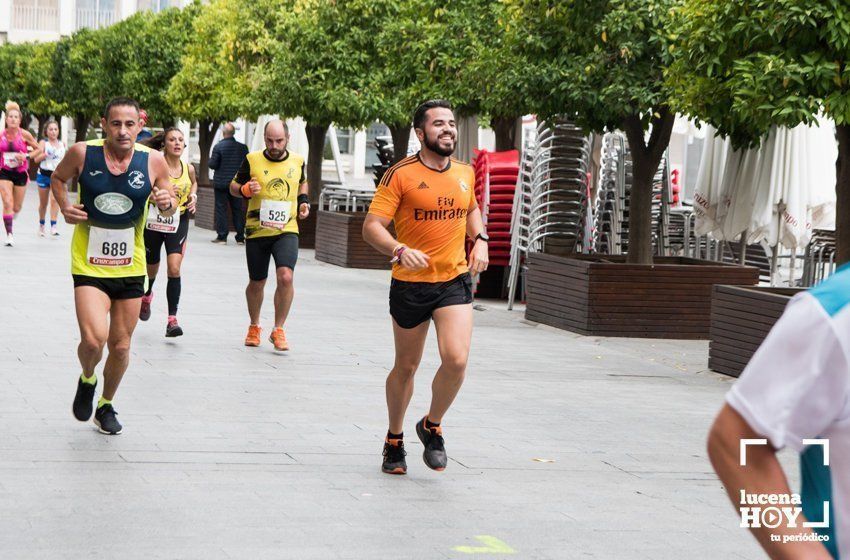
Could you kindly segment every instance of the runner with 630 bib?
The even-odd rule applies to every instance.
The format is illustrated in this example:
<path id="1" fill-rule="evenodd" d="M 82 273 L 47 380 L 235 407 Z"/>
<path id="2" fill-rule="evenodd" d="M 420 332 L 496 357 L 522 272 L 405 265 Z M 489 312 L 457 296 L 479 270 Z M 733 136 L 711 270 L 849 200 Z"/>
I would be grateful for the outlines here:
<path id="1" fill-rule="evenodd" d="M 145 290 L 145 251 L 143 237 L 148 201 L 151 196 L 162 215 L 169 216 L 177 210 L 177 201 L 174 197 L 166 163 L 162 154 L 134 142 L 140 129 L 138 102 L 128 98 L 115 98 L 106 105 L 101 123 L 105 139 L 73 144 L 51 176 L 51 188 L 67 223 L 75 225 L 71 246 L 71 266 L 74 283 L 75 306 L 81 337 L 77 352 L 82 368 L 73 405 L 74 417 L 85 422 L 91 417 L 97 379 L 94 370 L 102 358 L 104 345 L 108 346 L 108 355 L 103 368 L 104 386 L 94 419 L 101 432 L 114 435 L 122 431 L 112 401 L 128 365 L 131 340 L 139 316 L 140 302 Z M 79 180 L 79 204 L 71 204 L 66 197 L 65 184 L 75 178 Z"/>
<path id="2" fill-rule="evenodd" d="M 177 128 L 171 127 L 149 139 L 144 143 L 155 150 L 164 151 L 165 158 L 169 171 L 169 177 L 178 200 L 178 211 L 170 216 L 162 215 L 152 200 L 149 208 L 144 236 L 146 255 L 148 283 L 148 289 L 142 299 L 139 319 L 146 321 L 150 318 L 154 282 L 158 273 L 161 257 L 161 248 L 165 245 L 167 264 L 167 292 L 168 315 L 165 337 L 183 336 L 183 331 L 176 318 L 182 288 L 181 275 L 182 262 L 185 252 L 188 233 L 189 219 L 188 212 L 194 213 L 197 196 L 197 184 L 194 168 L 180 159 L 185 147 L 184 134 Z"/>

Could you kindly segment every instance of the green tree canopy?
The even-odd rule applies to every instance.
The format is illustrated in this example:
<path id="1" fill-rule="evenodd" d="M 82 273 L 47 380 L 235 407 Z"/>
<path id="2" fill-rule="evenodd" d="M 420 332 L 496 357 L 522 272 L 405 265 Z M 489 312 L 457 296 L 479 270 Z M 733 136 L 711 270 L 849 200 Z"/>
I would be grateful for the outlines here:
<path id="1" fill-rule="evenodd" d="M 256 50 L 256 43 L 243 40 L 260 29 L 262 20 L 240 18 L 249 15 L 245 12 L 269 4 L 263 1 L 247 3 L 236 0 L 214 0 L 199 10 L 192 21 L 191 32 L 182 55 L 179 70 L 171 79 L 165 98 L 177 117 L 191 121 L 197 121 L 199 126 L 199 146 L 201 154 L 199 174 L 199 182 L 207 182 L 209 177 L 208 166 L 211 144 L 218 126 L 223 122 L 242 116 L 255 117 L 258 113 L 258 104 L 253 94 L 255 88 L 251 81 L 250 69 L 257 61 L 250 53 Z"/>
<path id="2" fill-rule="evenodd" d="M 10 100 L 17 102 L 25 114 L 36 116 L 40 121 L 50 114 L 61 114 L 62 107 L 53 99 L 51 82 L 53 66 L 54 43 L 24 43 L 0 46 L 0 82 L 0 103 Z"/>
<path id="3" fill-rule="evenodd" d="M 102 110 L 108 100 L 116 94 L 114 87 L 114 76 L 110 68 L 104 64 L 103 59 L 105 44 L 105 33 L 82 28 L 71 36 L 60 40 L 55 47 L 52 79 L 54 100 L 64 108 L 64 112 L 74 118 L 77 142 L 85 139 L 88 126 L 93 120 L 99 119 Z"/>
<path id="4" fill-rule="evenodd" d="M 344 127 L 361 128 L 376 118 L 377 106 L 374 97 L 370 96 L 366 87 L 375 62 L 374 31 L 371 27 L 379 16 L 384 3 L 364 0 L 278 0 L 271 15 L 275 23 L 270 34 L 255 33 L 261 38 L 256 42 L 265 56 L 264 62 L 253 68 L 254 81 L 257 85 L 257 95 L 263 100 L 265 112 L 288 117 L 301 116 L 306 121 L 309 151 L 307 175 L 312 186 L 311 197 L 316 200 L 320 191 L 322 156 L 327 129 L 332 123 Z"/>
<path id="5" fill-rule="evenodd" d="M 629 208 L 629 263 L 650 263 L 652 259 L 651 232 L 651 190 L 652 180 L 669 142 L 675 115 L 669 105 L 670 92 L 662 76 L 671 61 L 668 24 L 678 0 L 575 0 L 570 2 L 554 3 L 544 0 L 507 0 L 510 17 L 507 21 L 507 39 L 521 58 L 511 63 L 522 66 L 519 84 L 525 84 L 535 112 L 543 116 L 565 114 L 586 130 L 597 132 L 621 128 L 627 135 L 633 163 L 633 180 Z"/>
<path id="6" fill-rule="evenodd" d="M 847 64 L 850 53 L 850 5 L 840 0 L 743 0 L 732 2 L 717 0 L 687 0 L 671 27 L 679 35 L 673 52 L 675 59 L 668 72 L 668 81 L 673 89 L 676 108 L 716 127 L 719 133 L 730 137 L 736 147 L 752 146 L 775 125 L 792 127 L 802 123 L 811 124 L 821 112 L 836 122 L 839 153 L 837 165 L 837 214 L 838 262 L 850 262 L 850 69 Z"/>
<path id="7" fill-rule="evenodd" d="M 471 115 L 480 112 L 482 95 L 487 92 L 481 78 L 489 80 L 492 75 L 472 72 L 485 68 L 475 63 L 499 34 L 496 21 L 491 19 L 501 8 L 493 2 L 486 0 L 459 0 L 447 3 L 439 0 L 415 0 L 407 2 L 382 4 L 382 25 L 375 38 L 375 44 L 378 52 L 369 85 L 378 106 L 378 117 L 389 126 L 393 136 L 396 160 L 405 157 L 413 112 L 419 104 L 428 99 L 437 98 L 450 100 L 459 115 Z M 498 61 L 498 67 L 505 67 L 505 61 Z"/>
<path id="8" fill-rule="evenodd" d="M 114 89 L 139 101 L 149 114 L 152 120 L 165 126 L 173 125 L 177 117 L 174 107 L 165 97 L 171 80 L 181 69 L 184 52 L 193 30 L 192 21 L 200 10 L 199 4 L 191 4 L 185 9 L 171 8 L 158 13 L 147 11 L 139 12 L 101 31 L 107 35 L 105 40 L 109 46 L 104 54 L 107 63 L 114 72 L 115 82 Z"/>

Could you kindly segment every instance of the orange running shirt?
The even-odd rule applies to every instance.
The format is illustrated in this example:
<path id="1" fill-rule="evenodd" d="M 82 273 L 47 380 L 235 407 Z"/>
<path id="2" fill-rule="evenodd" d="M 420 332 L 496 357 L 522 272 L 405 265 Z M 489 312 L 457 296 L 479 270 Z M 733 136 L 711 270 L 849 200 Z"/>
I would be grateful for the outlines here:
<path id="1" fill-rule="evenodd" d="M 411 270 L 396 264 L 391 275 L 397 280 L 411 282 L 446 282 L 468 271 L 465 250 L 465 243 L 468 213 L 478 208 L 474 194 L 475 179 L 473 167 L 453 159 L 443 171 L 432 170 L 423 164 L 417 154 L 401 161 L 388 169 L 381 180 L 369 209 L 369 213 L 394 221 L 398 241 L 413 249 L 419 250 L 430 256 L 430 267 L 419 270 Z"/>

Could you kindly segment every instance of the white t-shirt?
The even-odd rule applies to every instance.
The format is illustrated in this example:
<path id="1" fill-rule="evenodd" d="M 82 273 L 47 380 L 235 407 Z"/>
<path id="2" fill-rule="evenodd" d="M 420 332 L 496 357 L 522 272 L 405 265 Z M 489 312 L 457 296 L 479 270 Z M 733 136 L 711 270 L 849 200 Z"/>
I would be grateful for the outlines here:
<path id="1" fill-rule="evenodd" d="M 831 535 L 827 545 L 835 557 L 850 558 L 850 358 L 850 266 L 846 266 L 817 287 L 794 297 L 727 396 L 727 401 L 747 422 L 754 431 L 763 436 L 778 450 L 787 446 L 801 454 L 801 495 L 804 513 L 809 521 L 822 521 L 825 501 L 829 501 L 830 521 L 828 529 L 816 529 L 819 533 Z M 820 445 L 804 445 L 803 439 L 827 439 L 829 443 L 829 466 L 823 466 L 824 447 Z"/>

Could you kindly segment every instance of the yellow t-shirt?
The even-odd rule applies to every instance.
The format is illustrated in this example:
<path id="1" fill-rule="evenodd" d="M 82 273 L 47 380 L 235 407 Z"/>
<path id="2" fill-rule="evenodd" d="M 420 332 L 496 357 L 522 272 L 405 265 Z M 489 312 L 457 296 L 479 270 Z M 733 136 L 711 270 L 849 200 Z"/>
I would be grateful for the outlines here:
<path id="1" fill-rule="evenodd" d="M 254 238 L 275 236 L 284 233 L 298 233 L 297 214 L 297 198 L 300 185 L 307 181 L 304 171 L 304 158 L 297 154 L 290 152 L 280 161 L 269 159 L 262 150 L 248 154 L 234 180 L 238 184 L 243 185 L 252 179 L 256 180 L 261 186 L 261 192 L 248 199 L 245 233 L 247 238 Z"/>
<path id="2" fill-rule="evenodd" d="M 410 270 L 396 264 L 391 275 L 398 280 L 412 282 L 446 282 L 468 271 L 465 250 L 465 243 L 468 213 L 478 208 L 474 193 L 475 178 L 472 166 L 452 159 L 446 169 L 438 171 L 429 168 L 422 163 L 417 154 L 401 161 L 387 170 L 379 184 L 368 213 L 394 220 L 398 242 L 425 253 L 430 257 L 430 267 L 419 270 Z"/>

